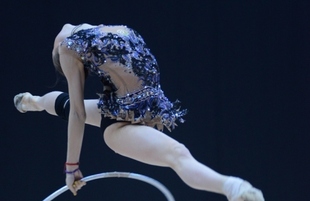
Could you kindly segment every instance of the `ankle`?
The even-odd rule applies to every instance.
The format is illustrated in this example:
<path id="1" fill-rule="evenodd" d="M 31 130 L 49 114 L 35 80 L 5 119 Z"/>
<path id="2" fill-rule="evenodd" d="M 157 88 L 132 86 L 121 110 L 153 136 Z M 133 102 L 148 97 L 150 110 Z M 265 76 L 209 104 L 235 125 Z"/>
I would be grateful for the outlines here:
<path id="1" fill-rule="evenodd" d="M 40 105 L 40 98 L 42 97 L 38 96 L 35 96 L 29 93 L 27 93 L 24 98 L 25 100 L 23 102 L 23 106 L 25 110 L 30 111 L 42 111 L 43 109 Z"/>
<path id="2" fill-rule="evenodd" d="M 223 187 L 222 189 L 224 196 L 225 194 L 229 201 L 230 200 L 239 194 L 240 187 L 244 181 L 244 180 L 241 179 L 237 177 L 233 177 L 231 176 L 227 178 L 223 185 Z"/>
<path id="3" fill-rule="evenodd" d="M 31 100 L 33 106 L 37 111 L 41 111 L 45 109 L 42 107 L 41 101 L 42 103 L 41 99 L 41 96 L 36 96 L 32 95 Z"/>

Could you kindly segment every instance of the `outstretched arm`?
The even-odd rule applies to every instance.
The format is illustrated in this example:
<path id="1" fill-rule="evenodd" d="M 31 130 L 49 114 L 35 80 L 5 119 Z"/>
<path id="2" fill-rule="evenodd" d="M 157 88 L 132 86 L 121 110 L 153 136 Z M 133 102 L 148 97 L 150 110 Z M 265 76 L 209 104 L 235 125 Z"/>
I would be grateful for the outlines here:
<path id="1" fill-rule="evenodd" d="M 85 123 L 86 115 L 84 103 L 84 86 L 85 80 L 84 69 L 83 65 L 75 53 L 65 47 L 59 47 L 60 63 L 63 71 L 68 83 L 68 87 L 70 100 L 70 111 L 68 125 L 68 133 L 67 156 L 67 163 L 78 163 L 79 161 L 83 138 L 84 132 Z M 74 195 L 76 192 L 80 187 L 75 188 L 73 182 L 76 180 L 80 180 L 82 176 L 81 172 L 79 170 L 71 174 L 67 174 L 66 178 L 66 182 L 69 188 Z M 67 171 L 71 172 L 77 169 L 79 165 L 70 165 L 66 167 Z"/>

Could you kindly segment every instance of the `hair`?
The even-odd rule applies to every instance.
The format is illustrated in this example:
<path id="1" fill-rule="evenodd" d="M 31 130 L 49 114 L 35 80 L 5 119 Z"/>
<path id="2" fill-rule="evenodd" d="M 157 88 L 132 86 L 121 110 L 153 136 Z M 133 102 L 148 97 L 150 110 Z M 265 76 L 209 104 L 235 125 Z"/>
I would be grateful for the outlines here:
<path id="1" fill-rule="evenodd" d="M 53 63 L 55 68 L 58 73 L 64 76 L 64 74 L 61 67 L 59 59 L 59 55 L 58 51 L 53 54 L 53 59 L 52 57 Z"/>

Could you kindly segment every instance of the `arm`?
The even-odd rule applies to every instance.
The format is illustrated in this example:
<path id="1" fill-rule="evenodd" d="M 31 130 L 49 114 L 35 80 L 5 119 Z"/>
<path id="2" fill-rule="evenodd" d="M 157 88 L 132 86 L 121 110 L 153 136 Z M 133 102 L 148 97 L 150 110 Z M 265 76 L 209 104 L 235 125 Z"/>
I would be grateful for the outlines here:
<path id="1" fill-rule="evenodd" d="M 84 132 L 85 123 L 86 115 L 84 104 L 84 84 L 85 82 L 84 67 L 79 59 L 73 51 L 69 50 L 65 47 L 60 47 L 59 51 L 60 59 L 60 63 L 63 71 L 68 83 L 68 87 L 70 100 L 70 111 L 68 123 L 68 133 L 67 156 L 67 163 L 74 163 L 79 162 Z M 71 191 L 76 195 L 76 190 L 73 186 L 73 181 L 81 179 L 82 176 L 79 170 L 76 174 L 67 174 L 66 182 Z M 70 172 L 79 167 L 77 166 L 68 166 L 65 168 Z"/>

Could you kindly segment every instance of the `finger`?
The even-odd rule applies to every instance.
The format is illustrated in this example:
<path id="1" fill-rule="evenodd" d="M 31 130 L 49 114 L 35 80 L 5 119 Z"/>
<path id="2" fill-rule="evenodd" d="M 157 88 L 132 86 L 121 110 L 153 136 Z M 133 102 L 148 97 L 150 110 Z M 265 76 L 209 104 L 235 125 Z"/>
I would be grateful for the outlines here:
<path id="1" fill-rule="evenodd" d="M 76 191 L 76 184 L 74 184 L 74 179 L 75 181 L 74 175 L 70 174 L 67 174 L 66 177 L 66 182 L 67 186 L 74 196 L 76 196 L 77 192 Z"/>
<path id="2" fill-rule="evenodd" d="M 74 181 L 73 186 L 77 192 L 81 187 L 80 186 L 80 182 L 78 181 Z"/>
<path id="3" fill-rule="evenodd" d="M 76 189 L 76 185 L 74 184 L 70 185 L 68 185 L 69 190 L 73 193 L 74 196 L 78 195 L 77 194 Z"/>
<path id="4" fill-rule="evenodd" d="M 81 180 L 77 180 L 73 183 L 76 184 L 81 184 L 85 185 L 86 183 L 86 182 Z"/>
<path id="5" fill-rule="evenodd" d="M 86 186 L 86 183 L 84 181 L 78 180 L 79 181 L 75 181 L 73 185 L 75 185 L 75 190 L 77 191 L 81 189 L 85 184 Z"/>
<path id="6" fill-rule="evenodd" d="M 68 178 L 67 177 L 66 182 L 67 186 L 69 190 L 74 194 L 72 195 L 76 195 L 76 191 L 75 188 L 76 184 L 75 186 L 74 182 L 70 181 L 72 179 Z"/>
<path id="7" fill-rule="evenodd" d="M 86 185 L 86 182 L 81 180 L 80 181 L 83 187 L 84 186 Z"/>

